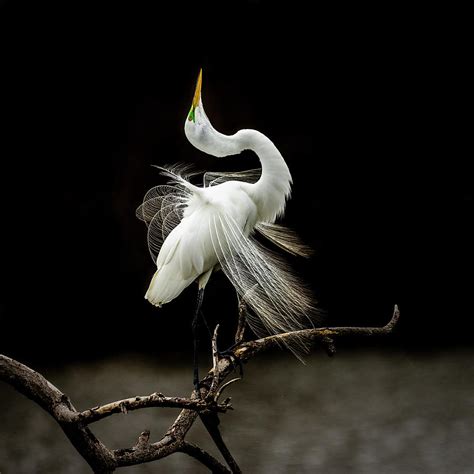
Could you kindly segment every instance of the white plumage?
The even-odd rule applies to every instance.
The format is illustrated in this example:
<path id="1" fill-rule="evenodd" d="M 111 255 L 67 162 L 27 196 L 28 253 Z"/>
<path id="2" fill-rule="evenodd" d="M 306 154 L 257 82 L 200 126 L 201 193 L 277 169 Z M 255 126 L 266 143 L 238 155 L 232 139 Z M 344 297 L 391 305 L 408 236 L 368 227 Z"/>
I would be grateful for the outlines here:
<path id="1" fill-rule="evenodd" d="M 260 336 L 297 330 L 312 325 L 313 303 L 309 292 L 280 257 L 257 242 L 252 233 L 257 231 L 281 248 L 293 254 L 307 256 L 311 253 L 292 231 L 274 223 L 284 212 L 286 201 L 290 194 L 292 180 L 288 167 L 275 145 L 263 134 L 254 130 L 242 130 L 229 137 L 214 130 L 204 111 L 201 96 L 202 73 L 200 73 L 192 106 L 185 123 L 185 134 L 189 141 L 200 150 L 218 157 L 237 154 L 246 149 L 253 150 L 259 157 L 263 169 L 229 173 L 205 173 L 203 188 L 190 183 L 185 174 L 177 169 L 162 170 L 170 179 L 170 184 L 153 187 L 146 195 L 143 203 L 137 210 L 137 216 L 148 224 L 148 245 L 157 268 L 145 297 L 152 304 L 160 306 L 173 300 L 194 281 L 198 280 L 201 288 L 205 286 L 213 270 L 221 268 L 250 309 L 248 322 L 254 332 Z M 304 341 L 296 339 L 290 348 L 297 354 L 306 347 Z"/>

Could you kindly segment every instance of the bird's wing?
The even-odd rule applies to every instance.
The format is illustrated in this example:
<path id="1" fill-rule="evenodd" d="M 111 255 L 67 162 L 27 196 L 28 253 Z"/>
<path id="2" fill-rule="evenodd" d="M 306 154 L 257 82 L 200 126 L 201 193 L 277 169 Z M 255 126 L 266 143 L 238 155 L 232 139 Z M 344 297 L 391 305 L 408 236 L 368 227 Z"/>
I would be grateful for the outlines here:
<path id="1" fill-rule="evenodd" d="M 253 237 L 244 235 L 240 227 L 232 217 L 226 214 L 220 213 L 213 216 L 210 232 L 212 243 L 222 269 L 234 286 L 239 294 L 252 310 L 254 314 L 249 313 L 247 320 L 251 328 L 258 337 L 305 329 L 314 325 L 312 318 L 316 311 L 310 292 L 280 257 L 260 244 Z M 301 353 L 306 352 L 308 344 L 306 340 L 300 336 L 296 335 L 287 346 L 295 355 L 301 359 Z"/>
<path id="2" fill-rule="evenodd" d="M 136 216 L 148 226 L 148 232 L 147 236 L 149 252 L 154 262 L 156 262 L 156 258 L 165 239 L 168 235 L 181 221 L 184 209 L 189 199 L 189 191 L 183 186 L 177 183 L 173 185 L 162 185 L 154 187 L 147 192 L 142 203 L 136 210 Z"/>
<path id="3" fill-rule="evenodd" d="M 156 186 L 150 189 L 146 194 L 142 204 L 136 209 L 136 216 L 148 226 L 148 246 L 151 257 L 155 263 L 163 242 L 168 235 L 182 220 L 183 212 L 187 205 L 192 194 L 197 189 L 186 179 L 194 174 L 190 172 L 188 167 L 181 165 L 175 165 L 171 167 L 157 167 L 161 173 L 170 179 L 169 184 Z M 208 172 L 204 174 L 204 187 L 217 185 L 227 181 L 235 180 L 249 182 L 254 182 L 258 180 L 262 169 L 255 169 L 241 172 Z"/>
<path id="4" fill-rule="evenodd" d="M 222 183 L 228 181 L 241 181 L 251 183 L 255 183 L 260 178 L 261 174 L 261 168 L 256 168 L 258 169 L 253 169 L 244 171 L 228 172 L 217 172 L 209 171 L 204 174 L 203 179 L 203 183 L 204 187 L 214 186 Z"/>
<path id="5" fill-rule="evenodd" d="M 146 193 L 143 199 L 143 203 L 138 207 L 136 211 L 136 215 L 140 220 L 144 221 L 147 226 L 150 224 L 151 220 L 155 217 L 156 213 L 161 211 L 162 203 L 163 199 L 168 195 L 172 195 L 176 194 L 176 190 L 175 186 L 165 185 L 160 185 L 152 188 Z"/>
<path id="6" fill-rule="evenodd" d="M 256 225 L 255 228 L 259 233 L 276 245 L 291 254 L 304 257 L 309 257 L 313 254 L 313 250 L 302 242 L 297 234 L 292 230 L 282 225 L 261 222 Z"/>

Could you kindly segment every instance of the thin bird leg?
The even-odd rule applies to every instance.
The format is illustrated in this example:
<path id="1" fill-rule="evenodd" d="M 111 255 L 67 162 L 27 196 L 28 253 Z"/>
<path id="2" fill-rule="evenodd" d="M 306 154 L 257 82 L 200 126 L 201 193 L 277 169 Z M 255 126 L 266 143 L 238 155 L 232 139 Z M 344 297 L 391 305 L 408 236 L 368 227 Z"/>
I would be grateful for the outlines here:
<path id="1" fill-rule="evenodd" d="M 199 315 L 203 299 L 204 293 L 204 288 L 199 288 L 198 293 L 196 308 L 193 319 L 192 323 L 193 341 L 193 383 L 196 391 L 199 393 L 199 378 L 198 355 L 198 350 L 199 336 L 198 332 L 199 326 Z"/>
<path id="2" fill-rule="evenodd" d="M 204 311 L 200 311 L 200 315 L 202 320 L 203 321 L 206 328 L 208 332 L 210 339 L 212 339 L 213 333 L 203 312 Z"/>
<path id="3" fill-rule="evenodd" d="M 235 335 L 234 342 L 231 346 L 224 350 L 219 352 L 220 355 L 231 355 L 234 348 L 235 348 L 243 341 L 246 324 L 247 306 L 244 299 L 237 293 L 238 305 L 238 321 Z"/>
<path id="4" fill-rule="evenodd" d="M 230 347 L 223 351 L 219 351 L 219 355 L 222 357 L 229 357 L 235 371 L 236 369 L 235 361 L 239 368 L 240 376 L 243 377 L 243 365 L 240 359 L 236 357 L 233 351 L 243 340 L 246 322 L 247 306 L 243 298 L 237 293 L 238 305 L 238 322 L 234 342 Z"/>
<path id="5" fill-rule="evenodd" d="M 238 323 L 236 332 L 235 337 L 235 344 L 239 344 L 243 341 L 245 329 L 247 312 L 247 306 L 244 299 L 237 293 L 238 303 Z"/>
<path id="6" fill-rule="evenodd" d="M 208 282 L 211 275 L 213 271 L 213 268 L 212 268 L 206 272 L 202 275 L 201 276 L 198 281 L 199 289 L 204 289 Z M 213 331 L 210 327 L 202 311 L 200 311 L 200 315 L 204 323 L 209 334 L 210 339 L 212 339 L 213 335 Z"/>

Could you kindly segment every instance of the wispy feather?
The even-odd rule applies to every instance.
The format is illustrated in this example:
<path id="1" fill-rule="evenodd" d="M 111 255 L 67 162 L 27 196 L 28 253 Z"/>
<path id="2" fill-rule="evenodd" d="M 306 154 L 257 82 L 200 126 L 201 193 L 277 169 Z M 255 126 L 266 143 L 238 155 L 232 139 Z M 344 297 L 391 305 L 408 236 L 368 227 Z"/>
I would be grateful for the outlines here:
<path id="1" fill-rule="evenodd" d="M 251 235 L 245 235 L 230 215 L 222 209 L 214 214 L 209 223 L 209 233 L 220 267 L 250 309 L 247 320 L 252 331 L 259 337 L 293 331 L 313 326 L 318 312 L 309 290 L 294 273 L 286 261 L 279 255 L 263 246 Z M 168 234 L 181 222 L 185 210 L 196 191 L 196 187 L 188 182 L 189 172 L 187 168 L 161 168 L 162 173 L 169 179 L 169 183 L 152 188 L 146 193 L 143 203 L 137 210 L 137 216 L 148 225 L 148 246 L 154 262 L 161 247 Z M 308 257 L 311 253 L 311 249 L 302 243 L 294 231 L 277 224 L 258 222 L 254 229 L 278 247 L 291 254 Z M 250 170 L 245 172 L 219 173 L 209 172 L 204 175 L 205 186 L 215 186 L 239 177 L 243 180 L 257 180 L 260 170 Z M 308 343 L 304 338 L 296 337 L 284 344 L 300 359 L 308 347 Z"/>

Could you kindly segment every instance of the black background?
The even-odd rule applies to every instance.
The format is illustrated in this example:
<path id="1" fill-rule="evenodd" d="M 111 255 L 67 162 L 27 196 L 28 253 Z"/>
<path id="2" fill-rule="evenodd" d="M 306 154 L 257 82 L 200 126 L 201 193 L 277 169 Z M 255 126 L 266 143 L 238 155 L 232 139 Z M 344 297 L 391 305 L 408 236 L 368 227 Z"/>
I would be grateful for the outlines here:
<path id="1" fill-rule="evenodd" d="M 390 317 L 394 302 L 399 304 L 403 318 L 394 337 L 383 341 L 353 341 L 355 345 L 381 344 L 413 350 L 459 347 L 472 341 L 473 202 L 468 161 L 472 159 L 472 147 L 466 148 L 470 110 L 467 93 L 468 76 L 467 35 L 461 12 L 327 8 L 309 10 L 257 1 L 245 2 L 177 4 L 146 6 L 136 2 L 120 7 L 114 4 L 3 2 L 0 11 L 2 91 L 0 351 L 15 357 L 57 362 L 134 350 L 155 353 L 190 353 L 191 346 L 190 322 L 195 296 L 194 285 L 159 312 L 142 299 L 154 270 L 147 251 L 145 226 L 133 215 L 147 189 L 164 181 L 150 165 L 185 162 L 203 170 L 248 169 L 259 163 L 251 153 L 221 160 L 197 152 L 187 141 L 182 130 L 200 66 L 204 69 L 203 98 L 208 116 L 219 131 L 230 134 L 241 128 L 256 128 L 270 137 L 280 149 L 294 177 L 294 190 L 284 222 L 296 230 L 317 252 L 310 262 L 291 261 L 309 281 L 322 307 L 328 311 L 326 325 L 384 324 Z M 204 310 L 210 321 L 220 320 L 229 327 L 235 320 L 235 296 L 224 276 L 216 275 L 206 290 Z"/>

